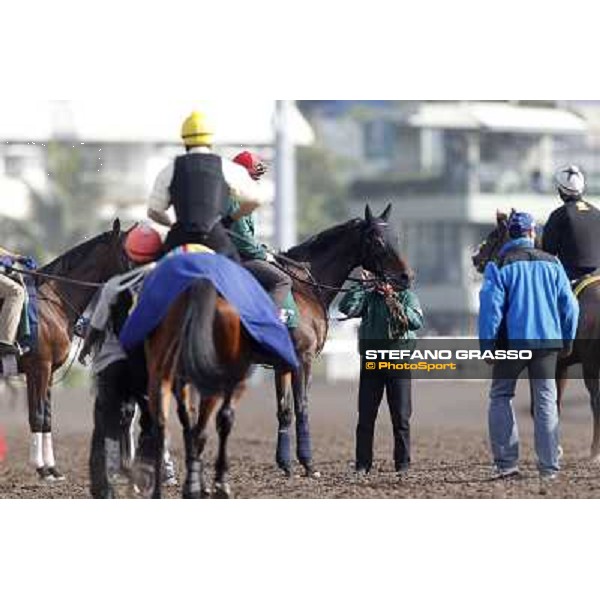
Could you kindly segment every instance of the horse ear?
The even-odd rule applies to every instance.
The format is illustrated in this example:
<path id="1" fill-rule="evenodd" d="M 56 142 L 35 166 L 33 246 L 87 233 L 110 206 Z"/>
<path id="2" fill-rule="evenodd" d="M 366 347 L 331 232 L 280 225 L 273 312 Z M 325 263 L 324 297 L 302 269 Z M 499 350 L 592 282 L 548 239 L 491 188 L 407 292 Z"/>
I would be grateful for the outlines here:
<path id="1" fill-rule="evenodd" d="M 506 221 L 507 217 L 506 213 L 501 212 L 503 211 L 497 210 L 496 213 L 496 217 L 497 223 L 499 226 L 502 222 Z"/>
<path id="2" fill-rule="evenodd" d="M 379 218 L 384 221 L 388 222 L 392 208 L 392 203 L 390 202 L 381 214 Z"/>
<path id="3" fill-rule="evenodd" d="M 367 204 L 365 208 L 365 219 L 367 222 L 371 222 L 373 219 L 373 215 L 371 210 L 368 204 Z"/>
<path id="4" fill-rule="evenodd" d="M 119 235 L 121 231 L 121 223 L 119 218 L 117 218 L 113 221 L 113 225 L 112 230 L 113 235 Z"/>

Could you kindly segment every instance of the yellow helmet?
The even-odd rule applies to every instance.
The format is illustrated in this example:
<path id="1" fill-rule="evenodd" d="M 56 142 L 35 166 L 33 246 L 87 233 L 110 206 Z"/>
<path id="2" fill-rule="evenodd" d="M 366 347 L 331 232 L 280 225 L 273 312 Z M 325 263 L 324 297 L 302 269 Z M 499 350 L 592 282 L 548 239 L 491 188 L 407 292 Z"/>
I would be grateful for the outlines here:
<path id="1" fill-rule="evenodd" d="M 183 141 L 186 146 L 211 146 L 213 143 L 213 130 L 205 114 L 194 110 L 185 120 L 182 125 L 181 134 Z"/>

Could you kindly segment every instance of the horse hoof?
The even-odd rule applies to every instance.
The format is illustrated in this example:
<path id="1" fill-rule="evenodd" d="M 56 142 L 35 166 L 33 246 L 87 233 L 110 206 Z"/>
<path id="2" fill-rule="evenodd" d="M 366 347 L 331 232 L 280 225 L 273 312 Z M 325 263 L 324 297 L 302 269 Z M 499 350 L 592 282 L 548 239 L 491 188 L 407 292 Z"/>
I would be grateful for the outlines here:
<path id="1" fill-rule="evenodd" d="M 154 487 L 154 470 L 153 466 L 145 462 L 140 462 L 135 464 L 132 470 L 132 476 L 131 480 L 134 493 L 142 498 L 149 499 L 152 495 Z"/>
<path id="2" fill-rule="evenodd" d="M 231 499 L 231 491 L 230 487 L 228 483 L 215 483 L 214 489 L 213 498 L 218 499 Z"/>
<path id="3" fill-rule="evenodd" d="M 315 469 L 311 466 L 304 466 L 305 471 L 304 476 L 308 478 L 316 479 L 320 479 L 321 475 L 319 471 Z"/>
<path id="4" fill-rule="evenodd" d="M 47 467 L 40 467 L 36 469 L 36 472 L 40 481 L 47 483 L 53 482 L 54 478 Z"/>
<path id="5" fill-rule="evenodd" d="M 203 491 L 199 485 L 195 484 L 190 484 L 186 482 L 183 487 L 182 494 L 182 499 L 200 499 L 204 496 L 202 495 Z"/>
<path id="6" fill-rule="evenodd" d="M 279 465 L 279 467 L 283 474 L 286 478 L 291 478 L 292 476 L 292 470 L 291 465 Z"/>

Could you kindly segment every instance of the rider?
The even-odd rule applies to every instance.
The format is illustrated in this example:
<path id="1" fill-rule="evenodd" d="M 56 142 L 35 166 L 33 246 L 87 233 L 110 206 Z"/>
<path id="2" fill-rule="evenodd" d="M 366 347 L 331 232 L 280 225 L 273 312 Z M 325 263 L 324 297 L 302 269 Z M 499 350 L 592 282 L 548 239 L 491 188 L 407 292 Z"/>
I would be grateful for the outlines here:
<path id="1" fill-rule="evenodd" d="M 175 158 L 158 174 L 148 205 L 148 216 L 157 223 L 171 228 L 165 242 L 165 252 L 185 244 L 202 244 L 237 261 L 239 255 L 221 223 L 221 217 L 226 214 L 228 198 L 233 198 L 239 202 L 239 208 L 232 218 L 237 219 L 250 213 L 267 199 L 260 185 L 249 176 L 247 171 L 239 165 L 219 156 L 213 152 L 213 130 L 204 114 L 200 112 L 193 112 L 182 124 L 181 135 L 187 152 Z M 172 204 L 176 218 L 174 223 L 166 211 Z"/>
<path id="2" fill-rule="evenodd" d="M 11 354 L 19 355 L 21 352 L 16 340 L 19 325 L 25 301 L 25 291 L 23 285 L 13 278 L 7 275 L 7 273 L 14 262 L 23 262 L 25 258 L 0 247 L 0 299 L 2 302 L 2 308 L 0 312 L 0 355 Z"/>
<path id="3" fill-rule="evenodd" d="M 558 257 L 562 263 L 570 280 L 573 281 L 591 273 L 600 267 L 600 211 L 583 199 L 585 184 L 584 175 L 576 165 L 571 165 L 558 170 L 555 176 L 555 181 L 558 192 L 564 204 L 551 214 L 543 230 L 542 246 L 543 250 Z"/>
<path id="4" fill-rule="evenodd" d="M 240 205 L 236 198 L 231 198 L 229 214 L 221 221 L 231 232 L 232 240 L 240 256 L 243 266 L 249 270 L 267 291 L 281 312 L 281 319 L 287 322 L 287 312 L 284 305 L 290 294 L 292 286 L 291 278 L 276 266 L 276 261 L 273 255 L 263 245 L 259 244 L 255 237 L 255 220 L 252 212 L 235 219 L 234 215 L 238 214 Z M 243 166 L 253 180 L 258 181 L 266 172 L 267 168 L 263 161 L 257 156 L 247 151 L 239 153 L 232 161 Z"/>

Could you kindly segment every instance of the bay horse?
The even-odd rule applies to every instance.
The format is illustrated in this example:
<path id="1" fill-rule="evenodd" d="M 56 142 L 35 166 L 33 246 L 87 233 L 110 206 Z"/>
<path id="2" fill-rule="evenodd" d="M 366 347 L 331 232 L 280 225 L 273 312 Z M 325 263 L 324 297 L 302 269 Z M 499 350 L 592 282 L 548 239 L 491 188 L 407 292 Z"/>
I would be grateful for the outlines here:
<path id="1" fill-rule="evenodd" d="M 161 459 L 170 398 L 174 392 L 183 429 L 187 473 L 182 495 L 187 498 L 206 497 L 211 491 L 203 475 L 201 457 L 207 438 L 207 425 L 223 397 L 216 420 L 219 442 L 215 474 L 214 494 L 219 497 L 229 497 L 227 440 L 233 424 L 235 406 L 245 390 L 245 380 L 252 364 L 259 361 L 235 311 L 223 298 L 219 297 L 211 284 L 200 281 L 171 306 L 164 320 L 149 338 L 146 345 L 149 377 L 149 403 L 157 428 L 157 441 L 153 497 L 160 497 Z M 299 369 L 275 368 L 278 423 L 276 462 L 286 475 L 291 475 L 291 441 L 289 429 L 296 414 L 297 456 L 307 475 L 314 475 L 308 415 L 308 395 L 313 361 L 323 348 L 327 336 L 329 307 L 352 271 L 360 265 L 376 274 L 393 273 L 411 278 L 410 269 L 401 256 L 397 236 L 389 221 L 391 204 L 376 218 L 367 205 L 364 219 L 356 218 L 318 234 L 283 255 L 283 269 L 293 274 L 293 293 L 300 312 L 300 324 L 292 335 L 300 363 Z M 190 400 L 188 382 L 200 391 L 201 397 L 197 416 Z"/>
<path id="2" fill-rule="evenodd" d="M 328 331 L 328 314 L 331 304 L 354 269 L 360 266 L 380 277 L 386 273 L 405 276 L 408 282 L 412 276 L 411 270 L 400 253 L 399 236 L 389 220 L 392 208 L 391 202 L 379 216 L 374 216 L 369 206 L 365 208 L 364 219 L 356 218 L 315 235 L 284 253 L 283 266 L 293 278 L 293 294 L 300 313 L 299 327 L 292 334 L 301 367 L 289 374 L 276 370 L 275 379 L 278 426 L 276 456 L 276 463 L 287 477 L 292 474 L 291 427 L 294 416 L 296 428 L 296 456 L 306 476 L 319 476 L 313 465 L 312 447 L 309 424 L 308 397 L 312 375 L 312 365 L 324 347 Z M 284 262 L 286 257 L 304 266 L 291 267 Z"/>
<path id="3" fill-rule="evenodd" d="M 120 221 L 116 218 L 111 231 L 101 234 L 73 248 L 37 271 L 37 287 L 39 318 L 38 338 L 36 347 L 18 359 L 18 371 L 26 376 L 29 422 L 30 430 L 32 434 L 31 457 L 40 479 L 48 481 L 65 479 L 55 464 L 51 434 L 52 428 L 52 406 L 51 389 L 53 375 L 68 359 L 76 323 L 87 307 L 96 291 L 92 284 L 101 284 L 117 273 L 124 272 L 129 267 L 122 243 L 125 233 L 121 231 Z M 40 438 L 45 434 L 43 454 L 39 449 Z"/>
<path id="4" fill-rule="evenodd" d="M 593 282 L 584 289 L 579 296 L 580 315 L 572 352 L 569 356 L 558 359 L 556 374 L 557 394 L 559 412 L 566 386 L 569 366 L 581 364 L 585 386 L 589 394 L 593 421 L 593 430 L 591 450 L 591 459 L 596 462 L 600 462 L 600 303 L 600 287 L 599 282 Z M 515 212 L 513 208 L 509 214 L 498 211 L 496 217 L 497 222 L 496 226 L 479 247 L 478 251 L 472 258 L 473 263 L 478 272 L 482 273 L 488 262 L 496 260 L 499 252 L 503 245 L 510 239 L 508 225 L 511 215 Z M 536 237 L 536 247 L 540 243 Z"/>
<path id="5" fill-rule="evenodd" d="M 186 475 L 183 490 L 183 498 L 198 498 L 209 497 L 214 489 L 214 497 L 229 498 L 231 493 L 228 477 L 228 463 L 227 442 L 234 423 L 235 407 L 245 389 L 245 381 L 253 362 L 258 360 L 249 335 L 245 332 L 236 309 L 218 294 L 212 283 L 206 280 L 199 280 L 172 304 L 163 320 L 148 338 L 146 345 L 148 372 L 148 395 L 149 409 L 155 423 L 155 456 L 153 486 L 153 498 L 161 498 L 161 489 L 165 430 L 168 419 L 171 396 L 176 398 L 179 419 L 182 425 L 185 453 Z M 202 454 L 208 438 L 207 427 L 217 408 L 216 424 L 219 440 L 214 486 L 212 491 L 203 472 Z M 190 385 L 199 392 L 200 400 L 197 409 L 192 399 Z"/>

